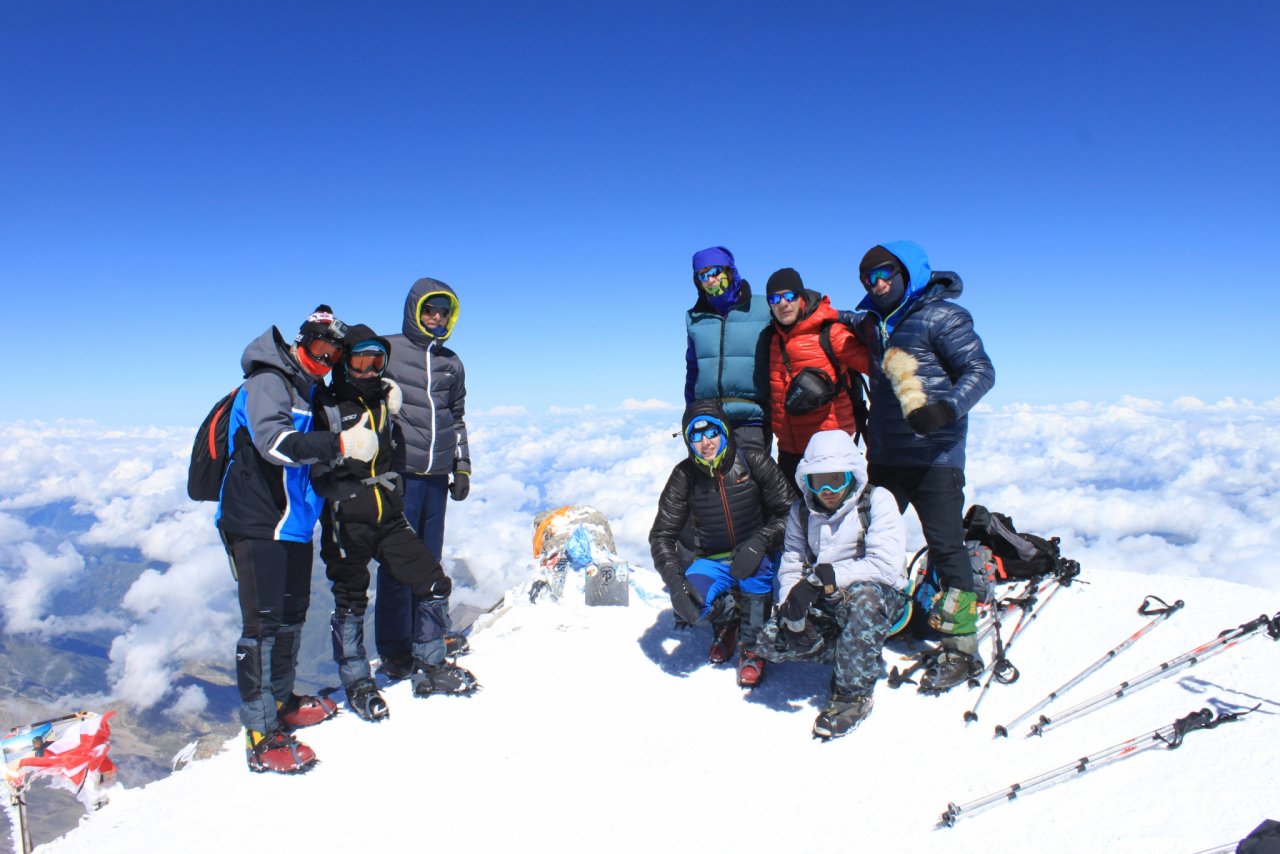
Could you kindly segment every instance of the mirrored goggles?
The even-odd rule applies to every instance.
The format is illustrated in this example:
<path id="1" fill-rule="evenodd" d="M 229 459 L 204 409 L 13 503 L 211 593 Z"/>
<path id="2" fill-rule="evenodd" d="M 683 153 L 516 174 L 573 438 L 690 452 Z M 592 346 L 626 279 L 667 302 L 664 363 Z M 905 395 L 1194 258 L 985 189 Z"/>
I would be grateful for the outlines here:
<path id="1" fill-rule="evenodd" d="M 777 305 L 783 301 L 790 303 L 794 301 L 800 296 L 797 292 L 788 290 L 788 291 L 779 292 L 768 295 L 767 300 L 770 305 Z"/>
<path id="2" fill-rule="evenodd" d="M 700 282 L 705 283 L 712 280 L 721 275 L 724 271 L 723 266 L 711 266 L 697 273 L 697 277 Z"/>
<path id="3" fill-rule="evenodd" d="M 715 425 L 711 425 L 700 429 L 690 431 L 688 435 L 690 444 L 700 443 L 705 439 L 718 439 L 722 434 L 721 428 Z"/>
<path id="4" fill-rule="evenodd" d="M 874 287 L 879 281 L 892 279 L 896 268 L 892 265 L 884 265 L 872 269 L 866 276 L 865 283 L 867 287 Z"/>
<path id="5" fill-rule="evenodd" d="M 806 475 L 806 484 L 809 490 L 818 496 L 824 493 L 837 494 L 844 491 L 853 481 L 853 472 L 833 472 L 831 473 L 818 473 Z"/>
<path id="6" fill-rule="evenodd" d="M 343 352 L 342 348 L 323 338 L 312 338 L 305 342 L 304 346 L 308 355 L 317 362 L 331 367 L 337 364 L 342 360 Z"/>
<path id="7" fill-rule="evenodd" d="M 347 363 L 349 372 L 361 374 L 374 373 L 380 373 L 385 369 L 387 357 L 385 353 L 379 350 L 369 350 L 353 353 L 348 356 Z"/>

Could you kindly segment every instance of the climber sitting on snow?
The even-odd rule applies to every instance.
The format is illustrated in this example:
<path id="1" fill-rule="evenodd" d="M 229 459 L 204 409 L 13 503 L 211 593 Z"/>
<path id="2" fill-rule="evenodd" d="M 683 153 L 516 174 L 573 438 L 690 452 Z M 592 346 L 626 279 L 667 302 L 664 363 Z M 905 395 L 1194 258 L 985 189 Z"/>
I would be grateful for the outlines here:
<path id="1" fill-rule="evenodd" d="M 755 652 L 757 636 L 770 614 L 775 559 L 793 494 L 780 468 L 765 452 L 753 449 L 737 450 L 723 413 L 713 401 L 697 401 L 690 406 L 683 419 L 683 432 L 690 456 L 675 466 L 660 496 L 658 511 L 649 535 L 654 565 L 668 587 L 677 620 L 690 624 L 710 622 L 714 632 L 708 659 L 714 664 L 726 663 L 742 631 L 738 681 L 743 687 L 754 687 L 762 679 L 764 662 Z M 688 521 L 693 524 L 695 560 L 686 567 L 677 554 L 677 539 Z"/>
<path id="2" fill-rule="evenodd" d="M 787 521 L 779 579 L 777 623 L 765 627 L 759 649 L 772 661 L 818 658 L 834 662 L 831 697 L 814 724 L 813 735 L 825 739 L 842 736 L 853 730 L 871 711 L 873 689 L 882 669 L 881 652 L 892 626 L 901 616 L 906 603 L 905 529 L 892 492 L 868 484 L 866 461 L 852 438 L 841 430 L 816 432 L 798 465 L 796 480 L 803 498 L 794 504 Z"/>

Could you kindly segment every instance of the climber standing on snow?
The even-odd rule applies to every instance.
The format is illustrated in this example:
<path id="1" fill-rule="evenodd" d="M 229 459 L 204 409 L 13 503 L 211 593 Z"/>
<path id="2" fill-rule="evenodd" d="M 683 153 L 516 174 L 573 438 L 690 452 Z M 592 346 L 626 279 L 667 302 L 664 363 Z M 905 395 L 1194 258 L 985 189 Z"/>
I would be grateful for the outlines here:
<path id="1" fill-rule="evenodd" d="M 677 620 L 687 624 L 710 622 L 713 630 L 708 660 L 714 664 L 726 663 L 741 635 L 738 681 L 742 687 L 755 687 L 763 677 L 764 662 L 755 651 L 758 634 L 770 615 L 777 554 L 793 494 L 779 466 L 761 450 L 737 448 L 725 416 L 713 401 L 698 401 L 684 413 L 682 434 L 690 455 L 675 466 L 659 498 L 659 507 L 649 535 L 654 565 L 668 587 Z M 692 526 L 694 560 L 687 567 L 677 554 L 677 539 L 688 524 Z"/>
<path id="2" fill-rule="evenodd" d="M 412 675 L 414 694 L 422 698 L 434 694 L 471 694 L 477 686 L 472 673 L 445 660 L 445 635 L 452 581 L 408 523 L 403 512 L 402 477 L 397 473 L 402 464 L 404 445 L 392 419 L 400 409 L 402 396 L 399 386 L 383 377 L 392 345 L 366 325 L 354 325 L 347 328 L 349 355 L 333 372 L 331 388 L 344 429 L 358 424 L 370 427 L 377 436 L 376 452 L 369 460 L 347 459 L 333 465 L 319 463 L 312 467 L 312 483 L 326 501 L 322 522 L 321 553 L 333 591 L 336 606 L 330 621 L 334 654 L 350 708 L 365 721 L 378 721 L 388 716 L 388 709 L 373 680 L 364 645 L 364 625 L 370 576 L 369 563 L 373 558 L 411 591 L 413 604 Z M 317 412 L 318 429 L 329 428 L 328 411 Z"/>
<path id="3" fill-rule="evenodd" d="M 405 299 L 401 334 L 387 338 L 392 350 L 385 375 L 400 386 L 404 402 L 395 419 L 403 434 L 406 450 L 403 477 L 405 517 L 437 562 L 442 560 L 447 499 L 462 501 L 469 495 L 471 466 L 464 416 L 466 389 L 463 361 L 446 344 L 458 320 L 460 303 L 452 287 L 433 278 L 420 278 L 414 283 Z M 385 674 L 392 679 L 408 678 L 414 667 L 412 650 L 416 607 L 410 589 L 381 565 L 377 572 L 374 630 L 375 644 Z M 446 624 L 449 653 L 465 651 L 466 639 Z"/>
<path id="4" fill-rule="evenodd" d="M 973 576 L 964 542 L 964 473 L 968 412 L 994 384 L 995 372 L 967 311 L 950 300 L 960 296 L 963 282 L 955 272 L 932 272 L 924 250 L 912 241 L 899 241 L 871 247 L 860 263 L 859 276 L 866 293 L 852 327 L 870 351 L 870 425 L 867 439 L 870 483 L 890 489 L 904 513 L 908 505 L 915 507 L 928 548 L 929 565 L 936 567 L 943 587 L 932 608 L 928 624 L 943 634 L 943 653 L 922 679 L 922 691 L 945 691 L 983 670 L 976 643 L 977 602 Z"/>
<path id="5" fill-rule="evenodd" d="M 337 712 L 332 700 L 293 694 L 298 653 L 309 602 L 313 557 L 312 538 L 323 502 L 310 485 L 309 465 L 347 458 L 371 460 L 377 445 L 375 434 L 361 423 L 343 433 L 313 431 L 313 409 L 326 404 L 327 394 L 320 380 L 344 358 L 344 325 L 333 317 L 331 308 L 321 304 L 302 325 L 292 344 L 287 344 L 274 326 L 248 345 L 240 361 L 246 380 L 235 397 L 228 415 L 228 461 L 215 517 L 236 579 L 243 627 L 236 649 L 236 676 L 241 698 L 240 717 L 246 731 L 246 754 L 250 771 L 291 773 L 305 770 L 317 761 L 312 748 L 295 740 L 290 731 L 321 722 Z"/>

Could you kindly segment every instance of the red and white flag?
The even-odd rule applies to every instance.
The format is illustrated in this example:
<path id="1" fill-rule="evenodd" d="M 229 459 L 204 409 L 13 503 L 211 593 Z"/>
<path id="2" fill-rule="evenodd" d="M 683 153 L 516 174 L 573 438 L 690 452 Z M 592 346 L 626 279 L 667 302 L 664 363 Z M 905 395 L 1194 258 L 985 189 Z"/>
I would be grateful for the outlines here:
<path id="1" fill-rule="evenodd" d="M 45 778 L 49 785 L 70 790 L 89 809 L 100 807 L 107 800 L 102 791 L 114 783 L 116 767 L 109 757 L 110 743 L 110 718 L 116 713 L 109 711 L 102 715 L 85 712 L 67 718 L 17 730 L 4 739 L 6 774 L 11 786 L 18 788 L 37 778 Z"/>

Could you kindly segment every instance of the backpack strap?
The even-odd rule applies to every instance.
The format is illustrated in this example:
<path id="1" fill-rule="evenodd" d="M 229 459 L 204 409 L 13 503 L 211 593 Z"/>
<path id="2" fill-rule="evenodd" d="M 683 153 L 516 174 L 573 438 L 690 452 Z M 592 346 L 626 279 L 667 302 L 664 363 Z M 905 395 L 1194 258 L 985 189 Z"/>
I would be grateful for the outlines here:
<path id="1" fill-rule="evenodd" d="M 844 389 L 848 394 L 852 407 L 855 423 L 855 443 L 859 443 L 867 428 L 869 417 L 869 412 L 866 400 L 869 395 L 865 380 L 859 372 L 845 368 L 837 359 L 830 339 L 832 326 L 836 321 L 827 320 L 822 324 L 819 335 L 820 343 L 831 364 L 836 378 L 837 390 Z"/>

